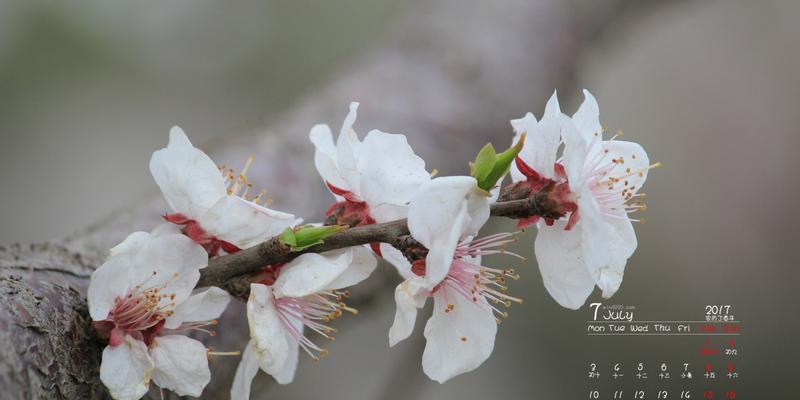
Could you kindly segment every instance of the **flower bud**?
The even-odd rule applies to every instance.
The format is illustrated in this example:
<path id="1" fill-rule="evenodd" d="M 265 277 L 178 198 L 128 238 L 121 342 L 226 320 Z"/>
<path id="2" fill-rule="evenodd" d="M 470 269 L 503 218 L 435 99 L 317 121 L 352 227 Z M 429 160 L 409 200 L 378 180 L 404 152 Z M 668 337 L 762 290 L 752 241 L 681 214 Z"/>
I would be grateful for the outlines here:
<path id="1" fill-rule="evenodd" d="M 471 164 L 471 174 L 478 182 L 478 187 L 487 192 L 491 191 L 497 184 L 509 171 L 511 164 L 524 146 L 525 134 L 522 134 L 519 141 L 516 144 L 505 151 L 497 154 L 495 148 L 490 143 L 483 147 L 476 157 L 475 161 Z"/>
<path id="2" fill-rule="evenodd" d="M 315 245 L 323 243 L 324 239 L 333 234 L 343 231 L 347 227 L 339 225 L 319 226 L 306 225 L 294 228 L 286 228 L 280 236 L 280 241 L 289 246 L 294 251 L 302 250 Z"/>

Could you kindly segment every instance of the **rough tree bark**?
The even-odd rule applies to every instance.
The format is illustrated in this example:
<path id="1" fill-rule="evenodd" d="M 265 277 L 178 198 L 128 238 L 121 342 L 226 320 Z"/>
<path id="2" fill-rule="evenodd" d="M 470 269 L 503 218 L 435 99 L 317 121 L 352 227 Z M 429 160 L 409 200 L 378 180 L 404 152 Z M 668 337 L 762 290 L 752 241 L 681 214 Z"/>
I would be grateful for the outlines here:
<path id="1" fill-rule="evenodd" d="M 250 172 L 256 185 L 268 185 L 277 207 L 311 219 L 319 217 L 331 200 L 321 184 L 311 162 L 313 149 L 306 137 L 312 124 L 326 120 L 336 129 L 344 117 L 349 100 L 363 101 L 356 130 L 363 133 L 374 126 L 386 131 L 406 134 L 416 151 L 444 174 L 466 172 L 466 164 L 482 144 L 493 139 L 498 146 L 506 146 L 511 136 L 508 120 L 530 110 L 539 110 L 554 88 L 568 86 L 580 51 L 581 32 L 596 32 L 586 22 L 601 24 L 572 3 L 557 0 L 521 1 L 440 0 L 407 4 L 407 12 L 390 30 L 393 34 L 351 64 L 344 75 L 296 105 L 263 131 L 228 138 L 210 152 L 216 160 L 232 163 L 243 161 L 247 154 L 255 154 L 257 160 Z M 134 230 L 149 230 L 159 222 L 166 205 L 155 197 L 118 213 L 67 238 L 43 244 L 0 246 L 0 399 L 98 399 L 108 397 L 97 376 L 102 345 L 94 336 L 84 299 L 90 273 L 103 262 L 108 249 Z M 219 350 L 241 349 L 247 334 L 240 305 L 231 307 L 221 322 L 230 329 L 210 342 Z M 213 360 L 214 378 L 204 394 L 210 398 L 225 398 L 237 360 Z M 378 279 L 373 292 L 385 287 Z"/>

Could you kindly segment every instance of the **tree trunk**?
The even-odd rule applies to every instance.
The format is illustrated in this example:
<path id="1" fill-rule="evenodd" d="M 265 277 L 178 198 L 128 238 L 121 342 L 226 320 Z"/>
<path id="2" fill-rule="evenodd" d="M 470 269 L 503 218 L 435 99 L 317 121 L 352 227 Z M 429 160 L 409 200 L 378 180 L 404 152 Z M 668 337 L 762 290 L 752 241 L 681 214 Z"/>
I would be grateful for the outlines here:
<path id="1" fill-rule="evenodd" d="M 467 163 L 484 143 L 493 139 L 498 147 L 506 146 L 512 137 L 508 120 L 539 109 L 556 87 L 566 88 L 574 72 L 581 38 L 575 24 L 581 15 L 570 3 L 558 0 L 520 1 L 437 0 L 411 4 L 390 30 L 393 34 L 351 64 L 346 73 L 326 87 L 290 108 L 283 118 L 259 132 L 227 138 L 211 151 L 213 159 L 230 164 L 243 162 L 248 153 L 257 156 L 250 173 L 256 186 L 268 187 L 278 209 L 290 211 L 316 221 L 333 199 L 325 190 L 313 166 L 313 148 L 306 136 L 312 125 L 324 120 L 337 132 L 351 99 L 363 102 L 355 129 L 363 134 L 373 127 L 408 136 L 410 144 L 428 163 L 429 169 L 437 168 L 442 174 L 467 173 Z M 95 336 L 85 303 L 85 294 L 91 272 L 104 261 L 108 249 L 134 230 L 151 230 L 167 209 L 162 199 L 148 199 L 62 240 L 36 245 L 11 245 L 0 249 L 0 399 L 96 399 L 109 397 L 98 378 L 102 344 Z M 209 342 L 216 350 L 242 349 L 247 335 L 241 305 L 236 304 L 223 317 L 224 332 Z M 211 398 L 225 398 L 238 359 L 212 360 L 212 381 L 203 394 Z M 387 288 L 380 281 L 371 292 Z M 157 391 L 151 389 L 150 396 L 158 397 Z"/>

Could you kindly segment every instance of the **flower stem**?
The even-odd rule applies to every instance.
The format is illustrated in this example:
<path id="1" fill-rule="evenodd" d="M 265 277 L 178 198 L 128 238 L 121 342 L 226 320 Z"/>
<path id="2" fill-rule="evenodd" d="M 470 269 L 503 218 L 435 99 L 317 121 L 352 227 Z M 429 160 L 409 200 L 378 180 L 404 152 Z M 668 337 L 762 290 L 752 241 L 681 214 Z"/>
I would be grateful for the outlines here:
<path id="1" fill-rule="evenodd" d="M 201 270 L 201 278 L 196 286 L 218 286 L 238 297 L 246 296 L 249 292 L 249 275 L 259 272 L 266 266 L 290 261 L 303 253 L 318 253 L 377 242 L 386 243 L 398 248 L 402 247 L 410 232 L 405 219 L 390 222 L 353 227 L 328 236 L 324 242 L 299 251 L 294 251 L 277 237 L 271 239 L 256 246 L 231 254 L 210 259 L 208 267 Z M 541 192 L 527 199 L 498 202 L 491 205 L 491 216 L 519 219 L 536 215 L 549 216 L 552 212 L 546 193 Z"/>

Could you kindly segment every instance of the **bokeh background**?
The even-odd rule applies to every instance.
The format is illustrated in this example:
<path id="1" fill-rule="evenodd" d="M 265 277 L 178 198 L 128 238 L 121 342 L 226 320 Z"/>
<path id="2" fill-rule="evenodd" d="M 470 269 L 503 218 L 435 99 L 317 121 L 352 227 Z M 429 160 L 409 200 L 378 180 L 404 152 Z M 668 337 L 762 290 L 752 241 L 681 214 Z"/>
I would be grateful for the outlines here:
<path id="1" fill-rule="evenodd" d="M 599 100 L 604 125 L 641 144 L 665 167 L 653 172 L 645 188 L 648 195 L 647 223 L 637 226 L 640 248 L 630 261 L 621 291 L 605 304 L 636 305 L 638 319 L 702 319 L 705 304 L 732 304 L 745 332 L 740 339 L 738 398 L 799 398 L 799 352 L 793 338 L 800 327 L 796 287 L 799 282 L 797 249 L 799 214 L 795 206 L 800 138 L 800 1 L 565 1 L 499 2 L 495 5 L 451 1 L 215 2 L 208 0 L 163 2 L 1 1 L 0 15 L 0 243 L 28 243 L 59 238 L 158 195 L 146 166 L 152 151 L 165 145 L 169 127 L 179 123 L 195 141 L 224 158 L 219 161 L 238 163 L 242 154 L 226 143 L 252 149 L 263 158 L 278 152 L 290 158 L 315 122 L 327 121 L 337 129 L 348 107 L 342 99 L 364 100 L 358 132 L 374 127 L 409 135 L 413 147 L 444 173 L 456 173 L 488 138 L 503 147 L 512 137 L 507 121 L 529 110 L 540 116 L 545 100 L 558 88 L 564 111 L 571 112 L 581 100 L 579 88 L 589 88 Z M 423 310 L 415 337 L 389 350 L 385 336 L 394 314 L 391 292 L 373 298 L 358 318 L 345 322 L 328 359 L 318 364 L 304 358 L 294 385 L 279 387 L 262 375 L 255 387 L 264 398 L 401 399 L 498 398 L 583 399 L 590 385 L 586 376 L 588 362 L 699 362 L 700 338 L 587 338 L 584 331 L 589 312 L 560 309 L 545 292 L 534 262 L 519 267 L 524 277 L 511 289 L 526 300 L 501 327 L 494 354 L 480 369 L 443 385 L 427 381 L 421 371 Z M 359 80 L 359 76 L 391 69 L 392 57 L 409 53 L 420 59 L 421 70 L 404 72 L 401 83 L 407 90 L 457 110 L 459 103 L 480 104 L 480 112 L 462 116 L 466 122 L 424 132 L 414 120 L 434 118 Z M 292 174 L 266 163 L 278 180 L 264 183 L 275 195 L 276 207 L 318 218 L 329 200 L 310 169 Z M 438 90 L 436 75 L 427 74 L 424 63 L 442 57 L 441 79 L 497 76 L 497 86 L 459 91 L 458 83 Z M 528 255 L 535 232 L 527 232 L 517 250 Z M 444 51 L 428 42 L 444 37 L 451 46 Z M 457 129 L 477 120 L 483 132 Z M 528 42 L 538 57 L 528 61 L 524 51 Z M 372 280 L 396 280 L 388 271 Z M 513 225 L 501 222 L 490 229 L 508 229 Z M 523 105 L 509 99 L 535 99 Z M 313 106 L 328 99 L 340 103 Z M 281 205 L 287 197 L 301 201 Z M 311 165 L 310 157 L 296 162 Z"/>

